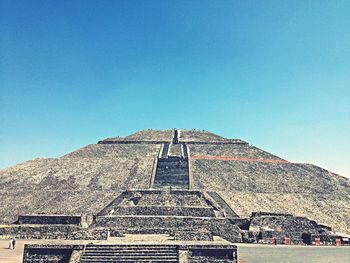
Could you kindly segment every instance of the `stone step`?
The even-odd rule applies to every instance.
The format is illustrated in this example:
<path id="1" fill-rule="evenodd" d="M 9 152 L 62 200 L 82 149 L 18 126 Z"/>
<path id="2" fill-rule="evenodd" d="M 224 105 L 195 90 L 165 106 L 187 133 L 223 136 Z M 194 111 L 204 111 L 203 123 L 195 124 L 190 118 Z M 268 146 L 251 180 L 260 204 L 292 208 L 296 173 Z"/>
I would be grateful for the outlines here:
<path id="1" fill-rule="evenodd" d="M 188 187 L 188 181 L 184 180 L 158 180 L 160 181 L 156 181 L 158 182 L 153 185 L 159 186 L 157 185 L 169 185 L 167 186 L 176 185 L 181 185 Z"/>
<path id="2" fill-rule="evenodd" d="M 146 253 L 148 252 L 143 253 L 139 253 L 136 251 L 132 252 L 116 253 L 108 253 L 100 252 L 90 253 L 84 252 L 84 253 L 83 257 L 94 257 L 99 256 L 118 257 L 128 257 L 132 256 L 149 257 L 177 257 L 177 252 L 165 253 Z"/>
<path id="3" fill-rule="evenodd" d="M 107 254 L 114 254 L 118 255 L 127 253 L 132 254 L 140 254 L 142 255 L 147 254 L 166 255 L 176 255 L 177 253 L 176 251 L 172 250 L 165 251 L 147 250 L 112 250 L 108 251 L 98 250 L 85 250 L 85 253 L 83 254 L 89 255 L 102 254 L 100 253 Z"/>
<path id="4" fill-rule="evenodd" d="M 171 263 L 178 263 L 178 260 L 168 259 L 164 259 L 156 260 L 158 259 L 148 260 L 129 259 L 117 260 L 106 260 L 96 259 L 86 260 L 82 259 L 81 261 L 80 259 L 80 263 L 118 263 L 128 262 L 147 263 L 164 263 L 162 262 Z"/>
<path id="5" fill-rule="evenodd" d="M 157 181 L 154 185 L 158 186 L 159 185 L 165 185 L 169 186 L 174 185 L 181 185 L 185 187 L 188 187 L 188 181 L 184 180 L 161 180 Z"/>
<path id="6" fill-rule="evenodd" d="M 186 175 L 182 174 L 172 175 L 174 174 L 163 174 L 159 176 L 158 176 L 157 180 L 164 180 L 162 179 L 171 180 L 183 180 L 188 181 L 188 179 Z"/>
<path id="7" fill-rule="evenodd" d="M 89 261 L 94 260 L 101 261 L 120 260 L 138 260 L 136 261 L 143 260 L 170 260 L 175 261 L 178 259 L 177 255 L 172 255 L 174 256 L 168 255 L 170 256 L 165 255 L 165 256 L 156 255 L 152 256 L 144 255 L 124 255 L 120 256 L 102 255 L 97 255 L 95 256 L 83 256 L 81 259 L 81 261 Z"/>
<path id="8" fill-rule="evenodd" d="M 180 157 L 182 156 L 182 145 L 180 144 L 170 144 L 169 155 L 169 156 L 173 156 Z"/>
<path id="9" fill-rule="evenodd" d="M 84 259 L 102 259 L 100 260 L 109 259 L 174 259 L 172 260 L 177 259 L 177 255 L 116 255 L 97 255 L 93 256 L 87 255 L 85 255 L 81 258 Z"/>
<path id="10" fill-rule="evenodd" d="M 95 258 L 82 258 L 81 257 L 80 262 L 144 262 L 178 262 L 178 258 L 141 258 L 137 257 L 131 258 L 111 258 L 97 257 Z"/>
<path id="11" fill-rule="evenodd" d="M 81 258 L 80 262 L 142 262 L 178 262 L 178 255 L 177 246 L 165 245 L 139 245 L 135 244 L 127 245 L 87 245 L 83 254 Z"/>
<path id="12" fill-rule="evenodd" d="M 187 167 L 179 166 L 181 167 L 177 166 L 160 166 L 162 167 L 157 167 L 157 173 L 166 172 L 170 172 L 174 173 L 178 172 L 179 174 L 179 172 L 183 173 L 183 172 L 187 173 L 188 169 Z"/>
<path id="13" fill-rule="evenodd" d="M 175 177 L 181 176 L 182 177 L 187 177 L 188 175 L 187 170 L 161 170 L 163 171 L 159 171 L 157 175 L 157 178 L 168 176 Z"/>
<path id="14" fill-rule="evenodd" d="M 177 183 L 188 183 L 188 179 L 183 176 L 179 177 L 169 177 L 163 176 L 159 178 L 158 178 L 157 182 L 155 184 L 159 183 L 160 182 Z"/>
<path id="15" fill-rule="evenodd" d="M 179 171 L 177 170 L 175 171 L 160 171 L 157 176 L 157 180 L 159 178 L 168 177 L 172 178 L 181 177 L 187 178 L 188 176 L 187 172 L 183 171 Z"/>
<path id="16" fill-rule="evenodd" d="M 183 176 L 176 177 L 172 177 L 160 176 L 162 177 L 158 178 L 157 182 L 154 183 L 156 184 L 160 182 L 175 183 L 188 183 L 188 178 L 186 178 Z"/>
<path id="17" fill-rule="evenodd" d="M 180 160 L 181 159 L 177 160 L 174 160 L 169 158 L 167 159 L 162 159 L 158 161 L 158 165 L 159 165 L 158 167 L 166 166 L 166 165 L 170 166 L 175 165 L 184 165 L 189 164 L 187 163 L 189 162 L 184 159 Z"/>
<path id="18" fill-rule="evenodd" d="M 160 158 L 158 159 L 158 163 L 177 163 L 181 162 L 182 163 L 186 163 L 188 162 L 188 158 L 172 157 L 168 157 L 170 158 Z"/>
<path id="19" fill-rule="evenodd" d="M 158 189 L 169 189 L 169 187 L 172 187 L 172 189 L 188 189 L 188 185 L 184 184 L 180 184 L 174 185 L 176 184 L 171 184 L 165 185 L 167 184 L 157 185 L 159 184 L 155 185 Z"/>
<path id="20" fill-rule="evenodd" d="M 159 170 L 158 168 L 157 176 L 159 177 L 163 175 L 172 176 L 180 175 L 184 176 L 188 176 L 188 172 L 187 169 L 161 169 Z"/>
<path id="21" fill-rule="evenodd" d="M 134 252 L 143 253 L 147 252 L 154 253 L 173 253 L 177 251 L 177 249 L 173 249 L 157 248 L 111 248 L 109 249 L 105 248 L 99 249 L 101 248 L 86 248 L 85 251 L 85 253 L 92 252 L 96 252 L 107 253 L 112 252 L 119 253 Z"/>
<path id="22" fill-rule="evenodd" d="M 156 253 L 129 253 L 131 252 L 123 253 L 101 253 L 95 252 L 97 253 L 85 253 L 83 257 L 85 258 L 90 257 L 88 258 L 97 257 L 102 257 L 100 256 L 107 257 L 130 257 L 159 257 L 166 258 L 170 257 L 175 258 L 177 257 L 177 253 L 166 253 L 162 254 Z"/>
<path id="23" fill-rule="evenodd" d="M 139 245 L 120 245 L 122 246 L 114 245 L 106 245 L 102 244 L 104 245 L 88 245 L 87 244 L 86 249 L 92 249 L 96 248 L 103 249 L 164 249 L 169 250 L 176 249 L 176 246 L 167 246 L 161 245 L 157 246 Z"/>
<path id="24" fill-rule="evenodd" d="M 86 249 L 97 248 L 102 249 L 100 248 L 105 248 L 112 249 L 110 248 L 117 249 L 122 249 L 126 248 L 131 249 L 157 249 L 176 250 L 177 248 L 177 246 L 171 245 L 146 245 L 142 244 L 138 245 L 133 244 L 127 245 L 118 245 L 112 244 L 108 245 L 108 244 L 99 245 L 95 245 L 91 244 L 86 246 Z"/>
<path id="25" fill-rule="evenodd" d="M 188 175 L 187 170 L 161 170 L 163 171 L 159 171 L 157 175 L 157 178 L 168 176 L 173 177 L 177 177 L 179 176 L 184 177 L 188 177 Z"/>

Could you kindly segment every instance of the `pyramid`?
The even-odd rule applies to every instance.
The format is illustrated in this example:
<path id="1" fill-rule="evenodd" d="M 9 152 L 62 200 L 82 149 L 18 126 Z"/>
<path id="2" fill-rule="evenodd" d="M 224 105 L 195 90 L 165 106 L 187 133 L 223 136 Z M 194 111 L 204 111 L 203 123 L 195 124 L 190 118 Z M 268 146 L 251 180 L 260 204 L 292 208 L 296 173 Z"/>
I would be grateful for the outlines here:
<path id="1" fill-rule="evenodd" d="M 82 148 L 58 158 L 41 158 L 28 161 L 0 171 L 0 190 L 2 198 L 0 205 L 0 223 L 4 226 L 21 225 L 79 225 L 85 228 L 93 227 L 98 228 L 108 227 L 120 233 L 168 233 L 171 229 L 179 239 L 188 239 L 191 233 L 198 239 L 205 238 L 216 235 L 232 242 L 245 242 L 258 237 L 263 239 L 265 234 L 293 238 L 299 243 L 303 234 L 316 235 L 327 233 L 331 235 L 350 235 L 350 180 L 312 164 L 293 163 L 251 145 L 247 142 L 239 139 L 228 139 L 207 131 L 197 130 L 174 130 L 144 130 L 122 138 L 118 137 L 108 138 Z M 190 228 L 197 229 L 196 233 L 189 232 Z M 3 234 L 8 231 L 8 227 L 1 230 Z"/>

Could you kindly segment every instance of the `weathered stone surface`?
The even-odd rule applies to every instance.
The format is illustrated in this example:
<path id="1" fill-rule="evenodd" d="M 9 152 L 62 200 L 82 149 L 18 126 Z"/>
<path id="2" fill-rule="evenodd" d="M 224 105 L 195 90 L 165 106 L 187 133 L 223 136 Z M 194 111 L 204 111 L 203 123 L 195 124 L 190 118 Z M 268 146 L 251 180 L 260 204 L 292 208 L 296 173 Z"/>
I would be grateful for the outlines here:
<path id="1" fill-rule="evenodd" d="M 255 211 L 267 211 L 279 213 L 290 213 L 294 215 L 303 216 L 315 221 L 320 224 L 331 226 L 334 231 L 340 233 L 349 233 L 350 219 L 350 210 L 349 206 L 350 200 L 350 196 L 337 196 L 333 194 L 325 194 L 313 195 L 307 194 L 287 193 L 283 194 L 277 193 L 263 193 L 241 192 L 220 192 L 221 195 L 234 210 L 237 213 L 241 216 L 248 216 Z"/>
<path id="2" fill-rule="evenodd" d="M 107 240 L 108 236 L 118 237 L 123 236 L 121 232 L 115 229 L 105 228 L 96 228 L 84 229 L 80 227 L 76 226 L 68 225 L 15 225 L 11 226 L 0 227 L 0 239 L 7 239 L 13 237 L 19 239 L 50 239 L 73 240 Z"/>
<path id="3" fill-rule="evenodd" d="M 350 179 L 342 177 L 328 171 L 311 165 L 290 163 L 270 163 L 243 161 L 202 160 L 192 160 L 192 171 L 194 188 L 231 192 L 236 191 L 258 193 L 278 193 L 282 194 L 286 193 L 315 194 L 337 194 L 340 196 L 348 194 L 350 190 Z"/>
<path id="4" fill-rule="evenodd" d="M 77 150 L 62 157 L 67 158 L 102 158 L 106 159 L 117 158 L 152 158 L 156 157 L 160 149 L 160 144 L 119 144 L 121 145 L 113 144 L 92 144 Z"/>
<path id="5" fill-rule="evenodd" d="M 0 171 L 0 194 L 2 197 L 0 204 L 0 223 L 7 223 L 15 221 L 18 215 L 43 213 L 48 214 L 55 214 L 76 215 L 85 213 L 88 214 L 94 214 L 105 206 L 119 193 L 123 190 L 130 188 L 147 188 L 150 183 L 150 176 L 152 170 L 153 158 L 105 158 L 101 157 L 95 158 L 71 158 L 65 157 L 56 159 L 39 159 L 31 161 Z"/>
<path id="6" fill-rule="evenodd" d="M 78 216 L 52 215 L 54 216 L 46 215 L 37 215 L 33 216 L 27 215 L 23 216 L 21 214 L 18 218 L 17 223 L 22 224 L 44 224 L 53 225 L 58 224 L 77 225 L 81 225 L 82 221 L 82 216 Z"/>
<path id="7" fill-rule="evenodd" d="M 217 193 L 225 200 L 207 205 L 215 208 L 215 217 L 232 217 L 236 214 L 242 217 L 248 217 L 253 211 L 266 211 L 288 213 L 298 216 L 304 216 L 323 224 L 331 226 L 336 232 L 350 233 L 350 199 L 350 180 L 313 165 L 289 163 L 274 163 L 269 161 L 285 161 L 280 158 L 250 145 L 238 139 L 227 139 L 208 132 L 178 130 L 174 146 L 170 146 L 169 156 L 182 154 L 189 146 L 188 156 L 188 180 L 184 181 L 188 188 Z M 54 214 L 59 215 L 69 215 L 96 214 L 111 203 L 125 189 L 146 189 L 154 185 L 154 174 L 160 150 L 174 142 L 174 130 L 159 131 L 145 130 L 124 138 L 114 138 L 104 141 L 104 144 L 92 144 L 59 158 L 37 159 L 0 171 L 0 194 L 2 198 L 0 204 L 0 223 L 8 223 L 16 221 L 18 215 Z M 219 160 L 190 159 L 193 155 L 238 158 L 230 161 Z M 145 198 L 143 202 L 149 214 L 158 213 Z M 132 214 L 142 214 L 143 208 L 133 208 Z M 160 208 L 158 212 L 165 214 L 168 208 Z M 170 197 L 166 203 L 163 199 L 163 206 L 174 201 Z M 120 144 L 113 144 L 113 141 L 125 142 Z M 186 213 L 180 215 L 189 215 L 190 207 Z M 169 180 L 169 189 L 172 184 Z"/>
<path id="8" fill-rule="evenodd" d="M 213 237 L 211 232 L 205 229 L 197 230 L 197 231 L 190 229 L 186 230 L 176 230 L 171 234 L 173 235 L 175 240 L 188 241 L 213 241 Z"/>
<path id="9" fill-rule="evenodd" d="M 141 230 L 140 233 L 169 233 L 174 230 L 199 229 L 207 229 L 214 235 L 220 236 L 233 242 L 242 242 L 242 232 L 238 226 L 240 222 L 237 220 L 221 218 L 202 217 L 160 216 L 139 216 L 135 217 L 130 215 L 128 216 L 113 216 L 97 217 L 95 224 L 96 228 L 101 226 L 119 229 L 125 232 L 122 233 L 137 233 L 133 230 Z M 150 232 L 151 229 L 156 230 Z"/>
<path id="10" fill-rule="evenodd" d="M 42 245 L 25 245 L 24 252 L 23 262 L 25 263 L 38 262 L 57 262 L 68 263 L 70 260 L 73 251 L 78 249 L 81 250 L 83 246 L 69 246 L 71 245 L 64 246 Z"/>
<path id="11" fill-rule="evenodd" d="M 190 144 L 189 147 L 192 156 L 213 156 L 236 157 L 253 158 L 283 160 L 276 156 L 248 144 L 212 144 L 206 145 L 194 144 Z"/>

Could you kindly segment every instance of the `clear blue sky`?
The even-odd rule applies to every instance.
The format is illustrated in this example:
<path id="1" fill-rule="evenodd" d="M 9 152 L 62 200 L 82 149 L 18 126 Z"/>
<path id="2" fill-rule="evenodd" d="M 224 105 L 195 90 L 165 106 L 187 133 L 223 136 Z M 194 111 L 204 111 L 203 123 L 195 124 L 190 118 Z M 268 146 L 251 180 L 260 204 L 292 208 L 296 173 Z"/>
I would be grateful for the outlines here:
<path id="1" fill-rule="evenodd" d="M 240 138 L 289 160 L 300 162 L 310 162 L 350 177 L 350 1 L 246 1 L 203 0 L 167 1 L 132 1 L 30 1 L 0 0 L 0 7 L 0 112 L 0 169 L 37 157 L 57 157 L 83 146 L 111 136 L 124 136 L 141 129 L 195 128 L 208 130 L 230 138 Z"/>

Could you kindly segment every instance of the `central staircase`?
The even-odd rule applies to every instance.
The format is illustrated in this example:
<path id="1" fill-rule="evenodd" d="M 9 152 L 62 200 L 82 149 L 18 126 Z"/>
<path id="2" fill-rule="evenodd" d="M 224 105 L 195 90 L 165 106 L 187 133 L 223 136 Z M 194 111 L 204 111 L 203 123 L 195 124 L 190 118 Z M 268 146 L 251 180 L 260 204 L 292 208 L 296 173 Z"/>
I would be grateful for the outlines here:
<path id="1" fill-rule="evenodd" d="M 178 130 L 174 130 L 173 137 L 171 143 L 164 143 L 160 154 L 157 163 L 156 171 L 154 180 L 154 184 L 153 184 L 155 188 L 169 188 L 171 187 L 175 189 L 189 189 L 189 160 L 188 156 L 187 145 L 183 143 L 179 143 L 179 134 Z"/>
<path id="2" fill-rule="evenodd" d="M 133 262 L 162 263 L 160 262 L 174 263 L 178 262 L 178 247 L 174 245 L 118 245 L 105 245 L 91 244 L 87 245 L 80 259 L 80 263 L 91 263 L 96 262 L 102 263 L 107 262 L 111 263 L 120 262 Z"/>
<path id="3" fill-rule="evenodd" d="M 189 187 L 188 163 L 188 159 L 177 157 L 170 157 L 168 158 L 159 158 L 158 161 L 154 185 L 157 188 L 167 188 L 172 187 L 178 189 L 188 189 Z"/>

